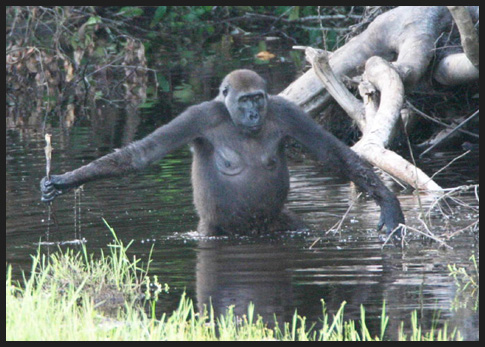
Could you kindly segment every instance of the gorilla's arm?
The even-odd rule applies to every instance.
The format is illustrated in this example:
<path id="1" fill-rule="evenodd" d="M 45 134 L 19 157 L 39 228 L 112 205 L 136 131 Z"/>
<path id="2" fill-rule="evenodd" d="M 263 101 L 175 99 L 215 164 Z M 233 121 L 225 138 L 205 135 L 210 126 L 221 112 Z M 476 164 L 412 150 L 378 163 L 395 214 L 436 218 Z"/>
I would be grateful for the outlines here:
<path id="1" fill-rule="evenodd" d="M 67 172 L 61 175 L 51 175 L 49 179 L 43 178 L 41 182 L 42 201 L 46 202 L 50 201 L 67 190 L 74 188 L 91 181 L 110 177 L 121 176 L 144 168 L 153 162 L 161 159 L 170 152 L 193 140 L 200 135 L 202 126 L 208 126 L 206 119 L 212 108 L 217 106 L 213 101 L 191 107 L 167 124 L 159 128 L 146 137 L 112 153 L 106 155 L 92 162 L 73 171 Z"/>
<path id="2" fill-rule="evenodd" d="M 271 106 L 279 110 L 275 110 L 279 116 L 288 135 L 296 140 L 317 156 L 318 160 L 327 163 L 344 175 L 372 197 L 381 208 L 381 216 L 378 225 L 379 230 L 385 225 L 388 234 L 394 230 L 400 223 L 404 223 L 404 217 L 398 200 L 394 194 L 388 190 L 371 168 L 353 151 L 343 143 L 318 125 L 296 105 L 279 97 L 274 97 Z"/>

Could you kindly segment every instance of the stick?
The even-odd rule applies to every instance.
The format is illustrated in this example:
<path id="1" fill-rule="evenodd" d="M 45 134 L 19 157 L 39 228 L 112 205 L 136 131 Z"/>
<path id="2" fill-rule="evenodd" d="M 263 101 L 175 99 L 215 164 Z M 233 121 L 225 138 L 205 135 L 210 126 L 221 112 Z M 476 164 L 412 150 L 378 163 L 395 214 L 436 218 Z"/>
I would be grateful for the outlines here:
<path id="1" fill-rule="evenodd" d="M 336 234 L 340 229 L 343 223 L 343 222 L 352 208 L 355 202 L 359 199 L 362 194 L 362 192 L 361 192 L 350 203 L 348 208 L 343 216 L 340 220 L 340 221 L 333 225 L 325 234 L 326 235 L 332 231 Z M 318 242 L 322 239 L 319 236 L 312 244 L 308 249 L 312 249 L 316 244 Z M 333 229 L 336 228 L 336 230 Z"/>
<path id="2" fill-rule="evenodd" d="M 44 147 L 46 160 L 46 175 L 48 179 L 50 179 L 51 161 L 51 154 L 53 149 L 51 145 L 51 134 L 46 133 L 45 136 L 46 146 Z"/>
<path id="3" fill-rule="evenodd" d="M 44 148 L 46 160 L 46 173 L 47 179 L 51 180 L 50 179 L 51 164 L 52 152 L 53 149 L 51 144 L 51 140 L 52 134 L 45 133 L 45 137 L 46 145 Z M 54 208 L 53 210 L 52 202 L 48 202 L 48 220 L 50 221 L 51 215 L 57 230 L 59 231 L 59 227 L 55 212 Z M 48 229 L 48 233 L 49 235 L 49 231 Z"/>
<path id="4" fill-rule="evenodd" d="M 419 157 L 423 157 L 424 155 L 435 147 L 445 139 L 452 135 L 453 134 L 457 131 L 469 121 L 479 114 L 479 110 L 478 110 L 473 113 L 473 114 L 463 121 L 458 125 L 451 131 L 438 141 L 421 153 Z"/>

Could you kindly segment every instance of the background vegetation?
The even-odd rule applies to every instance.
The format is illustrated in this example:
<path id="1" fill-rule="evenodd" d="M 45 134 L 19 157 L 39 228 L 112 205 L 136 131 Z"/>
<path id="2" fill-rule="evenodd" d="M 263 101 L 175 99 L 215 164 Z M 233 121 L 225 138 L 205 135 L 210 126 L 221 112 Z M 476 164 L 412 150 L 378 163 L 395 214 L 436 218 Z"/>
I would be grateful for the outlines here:
<path id="1" fill-rule="evenodd" d="M 93 100 L 103 99 L 112 103 L 122 99 L 156 99 L 158 93 L 171 91 L 170 72 L 189 64 L 199 63 L 214 51 L 219 52 L 218 64 L 223 63 L 230 51 L 250 37 L 270 38 L 275 37 L 282 39 L 288 44 L 288 52 L 293 44 L 320 46 L 324 44 L 331 50 L 342 44 L 349 33 L 359 31 L 363 23 L 363 16 L 369 19 L 384 9 L 378 8 L 368 12 L 362 7 L 268 6 L 185 6 L 129 7 L 64 6 L 59 7 L 29 6 L 6 6 L 7 114 L 13 117 L 9 125 L 36 124 L 45 120 L 47 114 L 55 124 L 60 121 L 69 127 L 75 120 L 74 109 Z M 182 97 L 191 95 L 190 90 L 177 93 Z M 149 101 L 145 106 L 153 105 Z M 325 37 L 321 36 L 324 28 Z"/>

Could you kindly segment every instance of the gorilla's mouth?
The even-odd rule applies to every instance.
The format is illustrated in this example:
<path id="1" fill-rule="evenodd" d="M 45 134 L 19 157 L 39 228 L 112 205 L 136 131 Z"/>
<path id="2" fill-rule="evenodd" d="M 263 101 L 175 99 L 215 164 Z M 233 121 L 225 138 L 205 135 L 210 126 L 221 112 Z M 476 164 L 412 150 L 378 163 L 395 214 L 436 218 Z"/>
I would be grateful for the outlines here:
<path id="1" fill-rule="evenodd" d="M 257 124 L 259 125 L 248 126 L 246 127 L 250 133 L 256 134 L 256 133 L 260 132 L 262 128 L 262 124 Z"/>

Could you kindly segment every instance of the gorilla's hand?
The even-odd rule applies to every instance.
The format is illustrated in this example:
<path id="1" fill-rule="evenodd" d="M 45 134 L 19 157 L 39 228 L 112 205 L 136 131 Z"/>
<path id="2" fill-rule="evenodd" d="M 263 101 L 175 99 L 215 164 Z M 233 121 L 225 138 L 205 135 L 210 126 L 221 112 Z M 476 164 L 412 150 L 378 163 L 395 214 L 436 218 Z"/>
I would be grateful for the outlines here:
<path id="1" fill-rule="evenodd" d="M 54 200 L 57 196 L 63 194 L 66 190 L 62 188 L 63 186 L 63 180 L 60 175 L 51 175 L 50 178 L 46 177 L 43 178 L 40 183 L 41 195 L 41 202 L 50 202 Z"/>
<path id="2" fill-rule="evenodd" d="M 386 232 L 388 236 L 392 233 L 394 239 L 400 240 L 402 235 L 402 227 L 398 224 L 404 224 L 405 222 L 404 216 L 398 202 L 397 198 L 394 199 L 396 200 L 382 206 L 381 211 L 380 219 L 377 226 L 377 231 L 381 230 L 386 225 Z"/>

